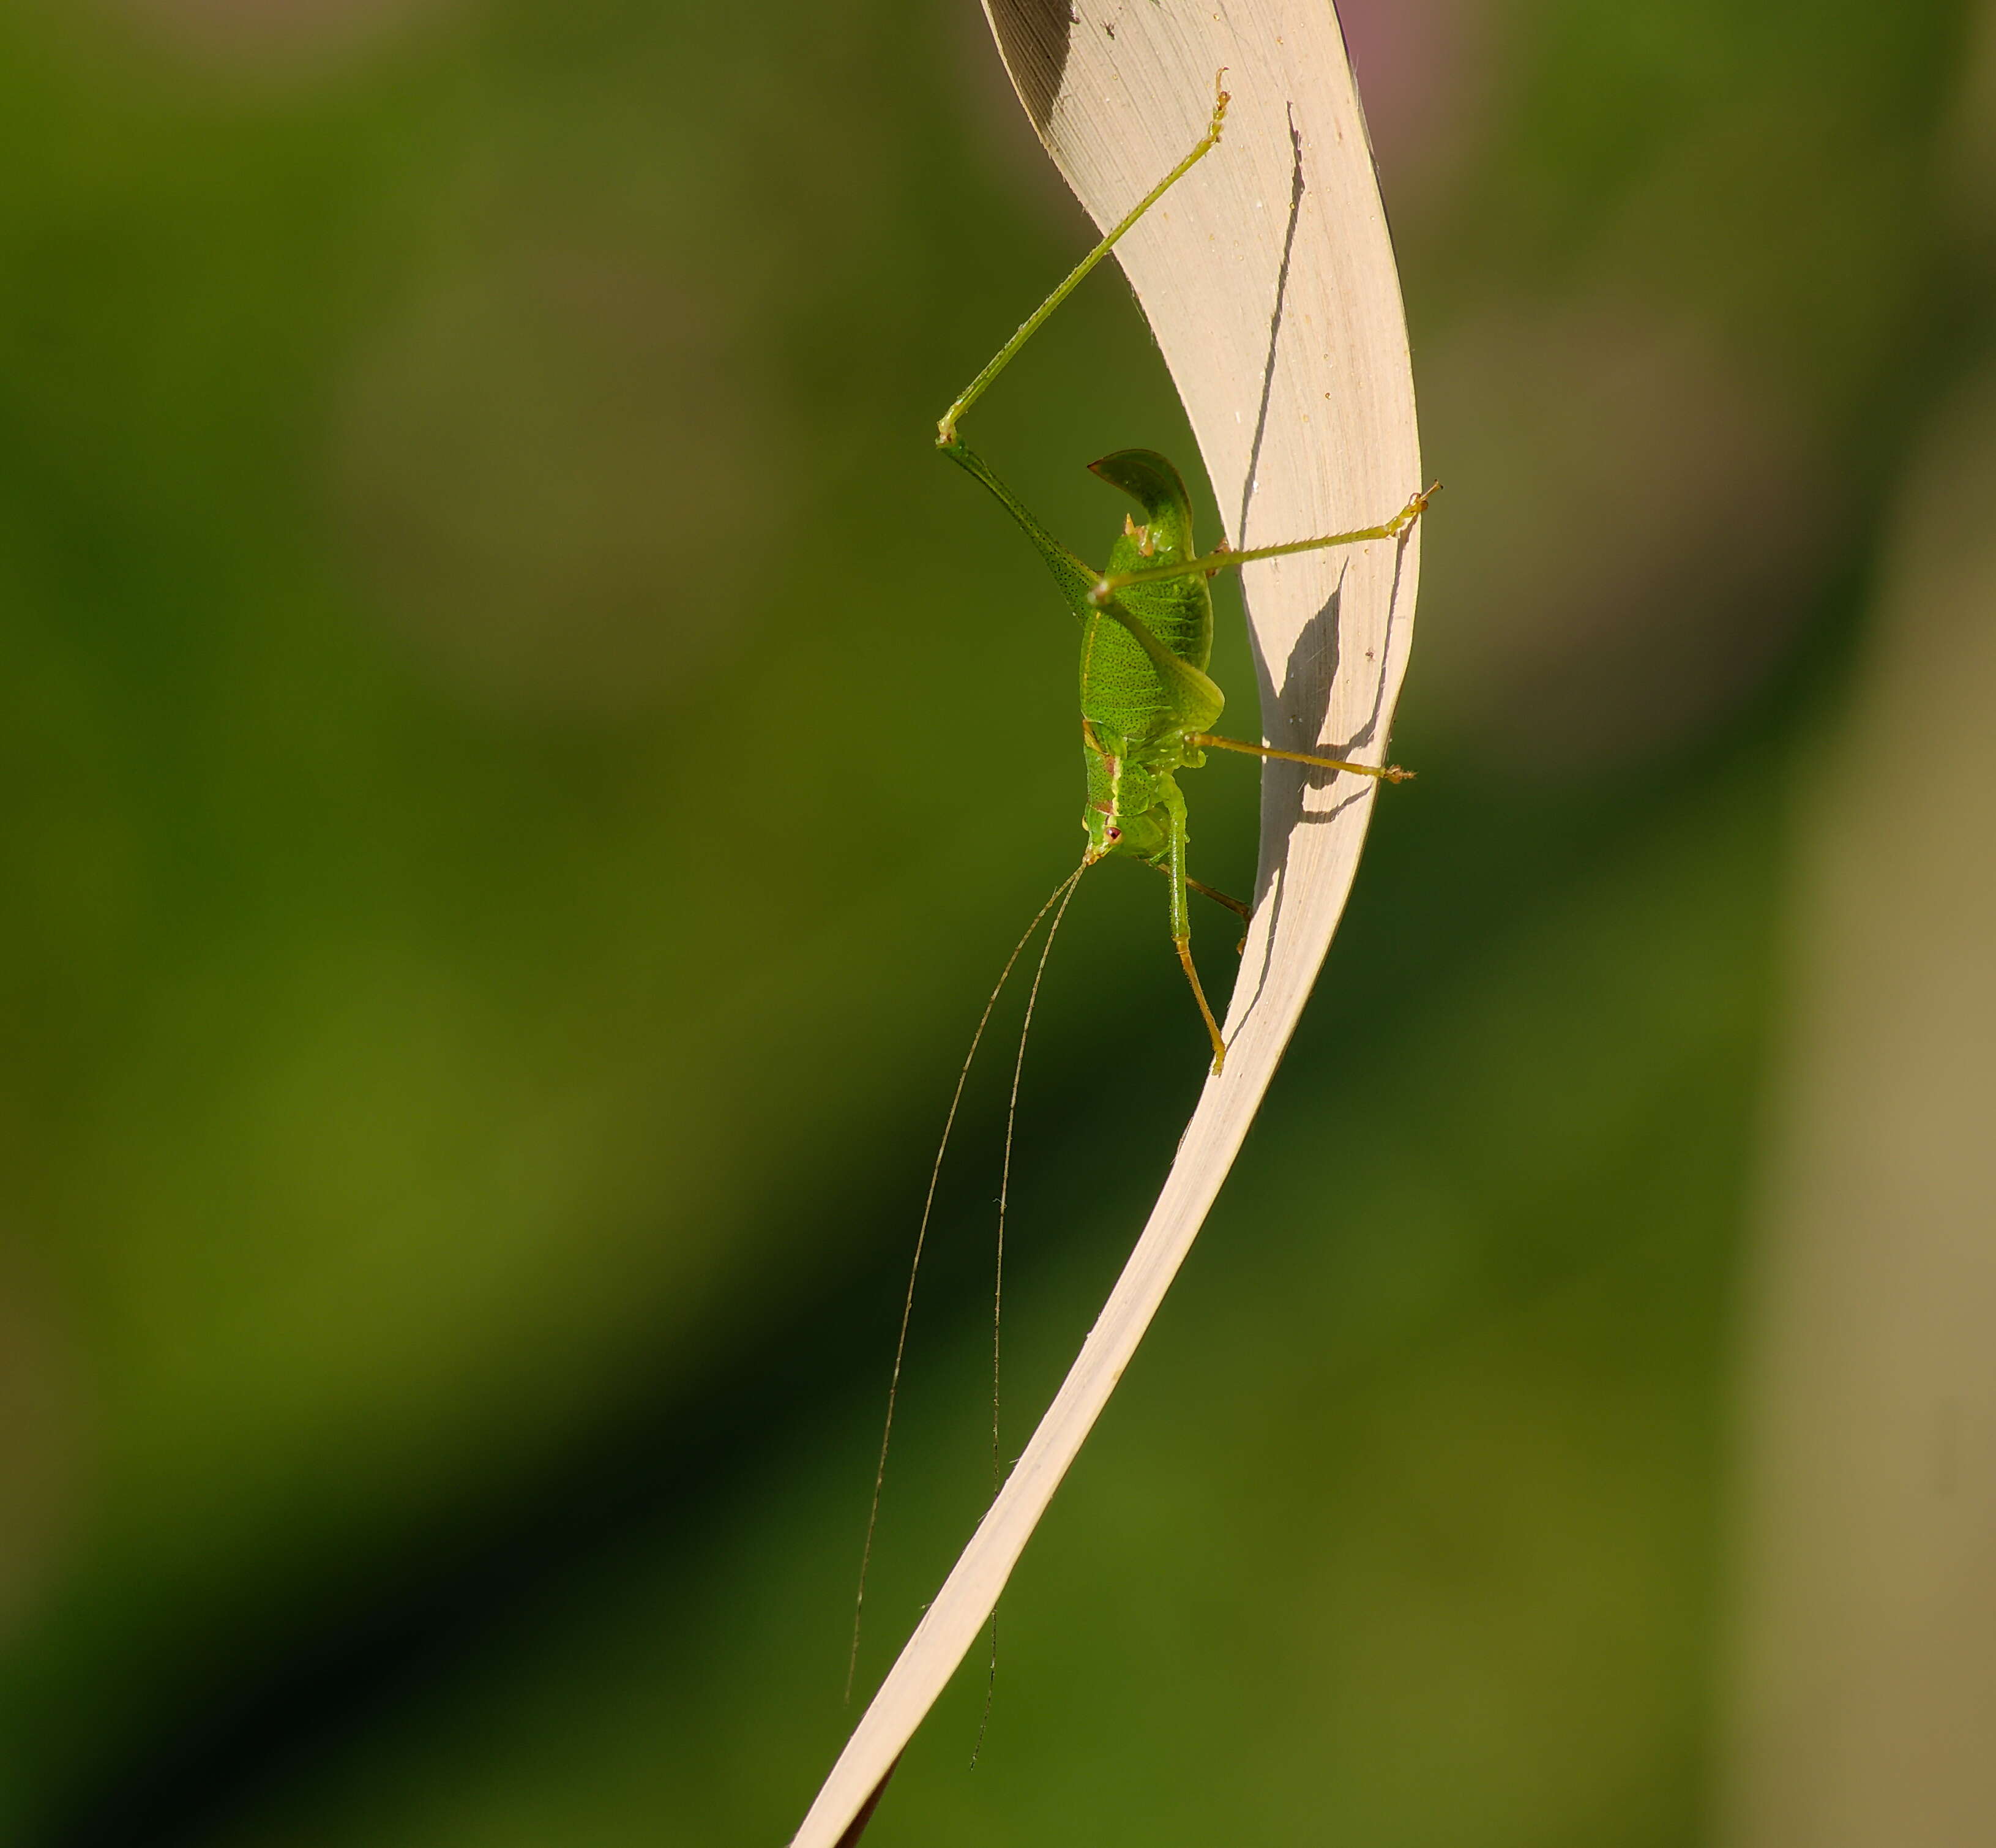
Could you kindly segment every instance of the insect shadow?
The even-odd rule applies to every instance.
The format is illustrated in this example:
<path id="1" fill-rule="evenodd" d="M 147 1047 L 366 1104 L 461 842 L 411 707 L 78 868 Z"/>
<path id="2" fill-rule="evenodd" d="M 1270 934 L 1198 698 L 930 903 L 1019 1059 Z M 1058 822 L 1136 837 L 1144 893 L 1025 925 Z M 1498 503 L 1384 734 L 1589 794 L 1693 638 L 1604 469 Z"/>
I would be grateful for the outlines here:
<path id="1" fill-rule="evenodd" d="M 1271 674 L 1251 621 L 1248 627 L 1263 712 L 1280 717 L 1285 732 L 1303 742 L 1296 748 L 1351 758 L 1377 737 L 1382 720 L 1409 530 L 1398 539 L 1371 710 L 1363 725 L 1335 745 L 1318 745 L 1342 664 L 1340 618 L 1347 566 L 1324 603 L 1298 632 L 1285 661 L 1279 685 Z M 1278 843 L 1258 875 L 1254 908 L 1272 907 L 1249 1012 L 1264 993 L 1283 909 L 1291 838 L 1297 827 L 1326 825 L 1338 819 L 1368 792 L 1355 790 L 1326 810 L 1306 811 L 1306 793 L 1323 786 L 1338 773 L 1270 759 L 1265 765 L 1263 840 Z M 1237 523 L 1237 543 L 1245 546 L 1281 349 L 1295 243 L 1308 188 L 1301 137 L 1292 102 L 1285 106 L 1292 155 L 1289 208 L 1271 314 L 1260 398 Z M 1241 590 L 1244 607 L 1250 603 L 1244 582 Z"/>

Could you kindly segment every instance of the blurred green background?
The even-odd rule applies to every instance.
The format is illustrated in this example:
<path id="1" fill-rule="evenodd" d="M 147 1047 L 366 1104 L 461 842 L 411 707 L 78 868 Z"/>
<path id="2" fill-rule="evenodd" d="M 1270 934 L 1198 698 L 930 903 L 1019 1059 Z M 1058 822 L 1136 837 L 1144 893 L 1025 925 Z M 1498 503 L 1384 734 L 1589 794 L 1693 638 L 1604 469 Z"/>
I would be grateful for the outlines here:
<path id="1" fill-rule="evenodd" d="M 1004 949 L 1074 856 L 1071 628 L 1032 553 L 928 445 L 934 418 L 1087 235 L 1013 101 L 972 0 L 723 9 L 651 0 L 22 0 L 0 13 L 0 1828 L 23 1844 L 770 1843 L 786 1839 L 845 1734 L 845 1640 L 903 1265 L 954 1068 Z M 1994 184 L 1970 8 L 1793 0 L 1347 0 L 1407 294 L 1436 511 L 1398 756 L 1422 778 L 1382 803 L 1351 912 L 1270 1103 L 1162 1320 L 1013 1583 L 990 1733 L 971 1772 L 983 1667 L 970 1665 L 910 1752 L 869 1841 L 1662 1845 L 1703 1839 L 1716 1774 L 1736 1309 L 1795 942 L 1791 869 L 1809 782 L 1864 680 L 1881 541 L 1922 431 L 1991 354 Z M 1153 881 L 1117 874 L 1082 893 L 1047 982 L 1023 1098 L 1007 1293 L 1008 1423 L 1022 1443 L 1134 1235 L 1204 1069 Z M 979 1511 L 1002 1058 L 972 1086 L 924 1283 L 877 1554 L 862 1681 L 883 1671 Z M 1127 291 L 1104 279 L 1067 309 L 984 410 L 981 448 L 1083 552 L 1121 514 L 1080 465 L 1115 446 L 1194 451 Z M 1202 872 L 1237 890 L 1252 875 L 1252 770 L 1216 764 L 1196 791 Z M 1222 683 L 1253 684 L 1230 619 Z"/>

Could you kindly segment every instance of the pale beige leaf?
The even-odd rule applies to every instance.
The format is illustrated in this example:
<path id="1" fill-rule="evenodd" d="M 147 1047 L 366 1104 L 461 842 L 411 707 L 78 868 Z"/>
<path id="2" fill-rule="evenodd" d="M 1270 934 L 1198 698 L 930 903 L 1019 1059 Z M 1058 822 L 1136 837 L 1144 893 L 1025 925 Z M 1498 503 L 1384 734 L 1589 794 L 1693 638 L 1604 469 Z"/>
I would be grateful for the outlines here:
<path id="1" fill-rule="evenodd" d="M 1017 89 L 1061 170 L 1099 225 L 1111 225 L 1192 146 L 1208 119 L 1218 69 L 1233 99 L 1223 142 L 1133 231 L 1118 250 L 1186 407 L 1234 545 L 1263 545 L 1376 524 L 1399 510 L 1421 485 L 1410 371 L 1397 279 L 1365 128 L 1335 15 L 1321 0 L 986 0 Z M 1067 1379 L 993 1506 L 869 1708 L 795 1839 L 795 1848 L 833 1848 L 881 1781 L 982 1629 L 1027 1540 L 1137 1345 L 1232 1162 L 1306 999 L 1347 894 L 1378 786 L 1370 779 L 1273 766 L 1265 774 L 1257 909 L 1228 1015 L 1227 1069 L 1207 1085 L 1141 1238 Z M 1267 742 L 1380 762 L 1411 635 L 1419 530 L 1410 538 L 1256 564 L 1244 573 Z"/>

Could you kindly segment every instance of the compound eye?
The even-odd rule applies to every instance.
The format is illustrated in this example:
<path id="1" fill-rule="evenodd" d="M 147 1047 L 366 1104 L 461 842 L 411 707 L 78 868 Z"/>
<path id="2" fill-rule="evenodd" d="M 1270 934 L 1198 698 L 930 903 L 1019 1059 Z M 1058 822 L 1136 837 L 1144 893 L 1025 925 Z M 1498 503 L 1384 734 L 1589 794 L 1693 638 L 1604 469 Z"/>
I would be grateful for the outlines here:
<path id="1" fill-rule="evenodd" d="M 1105 829 L 1105 838 L 1112 842 L 1118 841 L 1122 838 L 1122 830 L 1112 825 Z"/>

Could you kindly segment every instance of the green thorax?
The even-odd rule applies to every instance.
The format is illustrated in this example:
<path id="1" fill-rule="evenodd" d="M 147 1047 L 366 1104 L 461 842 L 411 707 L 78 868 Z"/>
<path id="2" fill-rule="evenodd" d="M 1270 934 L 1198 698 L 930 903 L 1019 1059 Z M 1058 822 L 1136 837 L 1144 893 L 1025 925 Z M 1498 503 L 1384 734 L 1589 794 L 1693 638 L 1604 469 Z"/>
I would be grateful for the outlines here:
<path id="1" fill-rule="evenodd" d="M 1213 614 L 1206 579 L 1195 576 L 1124 587 L 1117 595 L 1117 613 L 1083 607 L 1079 681 L 1088 792 L 1082 818 L 1092 855 L 1120 852 L 1150 859 L 1167 848 L 1167 807 L 1179 805 L 1173 773 L 1200 763 L 1200 752 L 1185 743 L 1186 734 L 1210 728 L 1220 715 L 1219 693 L 1205 675 L 1212 645 Z M 1129 521 L 1110 552 L 1106 576 L 1141 570 L 1196 558 L 1190 503 L 1182 480 L 1169 461 L 1152 451 L 1118 451 L 1092 465 L 1093 473 L 1129 494 L 1144 511 L 1141 521 Z M 1170 659 L 1169 664 L 1132 634 L 1128 618 L 1140 623 Z"/>

